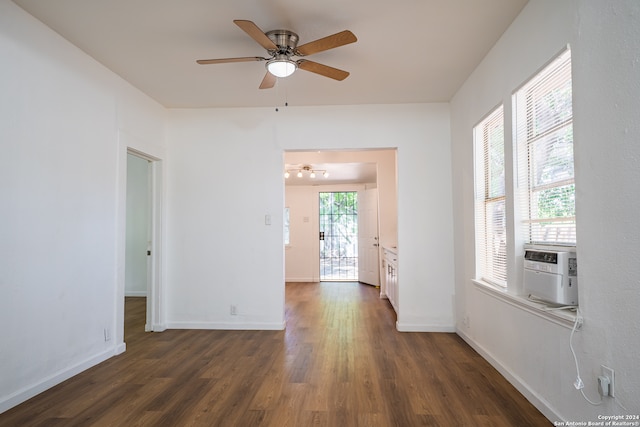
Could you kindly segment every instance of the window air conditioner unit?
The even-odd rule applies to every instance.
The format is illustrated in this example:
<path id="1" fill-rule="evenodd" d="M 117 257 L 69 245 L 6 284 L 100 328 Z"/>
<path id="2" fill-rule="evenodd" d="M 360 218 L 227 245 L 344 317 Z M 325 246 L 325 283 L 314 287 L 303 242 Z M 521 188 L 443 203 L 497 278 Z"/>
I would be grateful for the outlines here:
<path id="1" fill-rule="evenodd" d="M 526 249 L 524 260 L 524 290 L 527 295 L 553 304 L 577 306 L 578 301 L 577 260 L 575 252 L 561 252 Z"/>

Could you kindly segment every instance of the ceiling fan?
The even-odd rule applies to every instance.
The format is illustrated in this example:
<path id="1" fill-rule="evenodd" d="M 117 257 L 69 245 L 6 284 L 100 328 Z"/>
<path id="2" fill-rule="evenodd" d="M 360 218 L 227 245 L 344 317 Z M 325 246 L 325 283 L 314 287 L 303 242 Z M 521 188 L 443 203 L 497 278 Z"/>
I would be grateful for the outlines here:
<path id="1" fill-rule="evenodd" d="M 352 43 L 358 40 L 352 32 L 347 30 L 298 46 L 299 36 L 291 31 L 282 29 L 263 32 L 253 21 L 243 20 L 232 21 L 243 30 L 259 44 L 268 51 L 269 57 L 247 57 L 212 59 L 196 60 L 200 65 L 240 62 L 266 61 L 267 72 L 260 85 L 260 89 L 272 88 L 275 84 L 278 77 L 282 78 L 290 75 L 298 68 L 340 81 L 349 76 L 348 72 L 315 62 L 304 59 L 291 59 L 295 56 L 303 57 Z"/>

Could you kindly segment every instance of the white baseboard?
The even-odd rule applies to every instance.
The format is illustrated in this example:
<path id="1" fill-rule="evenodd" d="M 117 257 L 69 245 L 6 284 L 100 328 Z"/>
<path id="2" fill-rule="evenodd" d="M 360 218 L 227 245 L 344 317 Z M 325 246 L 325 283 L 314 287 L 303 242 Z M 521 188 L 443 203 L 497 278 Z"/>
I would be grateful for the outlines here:
<path id="1" fill-rule="evenodd" d="M 125 297 L 147 297 L 147 292 L 145 291 L 126 291 L 125 289 Z"/>
<path id="2" fill-rule="evenodd" d="M 149 332 L 162 332 L 166 330 L 167 329 L 167 325 L 165 324 L 153 324 L 151 330 L 150 328 Z"/>
<path id="3" fill-rule="evenodd" d="M 396 324 L 396 329 L 400 332 L 441 332 L 448 333 L 455 332 L 455 327 L 449 326 L 436 325 L 422 324 L 415 324 L 405 323 L 397 321 Z"/>
<path id="4" fill-rule="evenodd" d="M 196 329 L 219 330 L 285 330 L 285 323 L 252 323 L 248 322 L 244 323 L 220 322 L 169 322 L 166 326 L 167 329 Z"/>
<path id="5" fill-rule="evenodd" d="M 307 277 L 286 277 L 285 280 L 285 282 L 316 282 L 319 280 L 314 280 L 313 278 Z"/>
<path id="6" fill-rule="evenodd" d="M 126 343 L 123 342 L 123 343 L 117 345 L 114 351 L 115 354 L 113 355 L 119 355 L 125 352 L 126 350 Z"/>
<path id="7" fill-rule="evenodd" d="M 54 374 L 47 377 L 41 381 L 33 385 L 24 388 L 6 397 L 0 399 L 0 414 L 22 403 L 52 387 L 57 385 L 70 378 L 114 356 L 123 352 L 126 348 L 124 343 L 107 350 L 73 366 L 64 369 Z"/>
<path id="8" fill-rule="evenodd" d="M 460 329 L 456 327 L 456 333 L 487 361 L 504 377 L 532 404 L 548 419 L 552 421 L 564 420 L 551 405 L 543 398 L 529 387 L 521 378 L 506 367 L 488 351 Z"/>

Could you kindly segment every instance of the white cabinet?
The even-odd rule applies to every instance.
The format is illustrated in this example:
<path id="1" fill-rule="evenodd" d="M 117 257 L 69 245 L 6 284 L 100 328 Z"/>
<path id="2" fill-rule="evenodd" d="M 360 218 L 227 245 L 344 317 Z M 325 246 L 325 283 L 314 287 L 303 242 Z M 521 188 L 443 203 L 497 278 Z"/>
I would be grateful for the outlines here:
<path id="1" fill-rule="evenodd" d="M 385 280 L 385 285 L 384 290 L 387 297 L 391 303 L 397 314 L 398 311 L 398 281 L 397 276 L 398 268 L 397 263 L 398 257 L 396 248 L 383 247 L 383 268 Z"/>

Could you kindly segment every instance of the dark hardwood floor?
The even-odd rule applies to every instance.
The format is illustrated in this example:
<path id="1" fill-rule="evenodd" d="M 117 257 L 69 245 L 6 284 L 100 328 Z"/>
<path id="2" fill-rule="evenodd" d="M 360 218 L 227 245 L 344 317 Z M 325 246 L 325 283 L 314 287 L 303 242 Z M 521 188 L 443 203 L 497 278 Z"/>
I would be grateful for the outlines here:
<path id="1" fill-rule="evenodd" d="M 510 426 L 548 426 L 552 424 L 456 334 L 438 333 L 400 333 L 395 330 L 395 314 L 386 300 L 379 300 L 377 289 L 356 283 L 289 283 L 286 288 L 286 331 L 242 331 L 168 330 L 162 333 L 144 333 L 145 298 L 127 298 L 125 328 L 126 352 L 84 372 L 0 415 L 1 426 L 326 426 Z"/>

